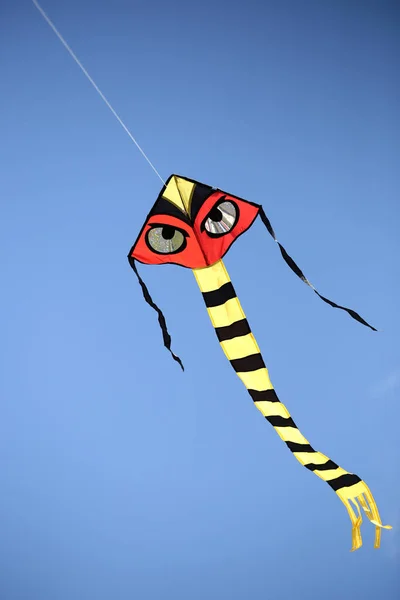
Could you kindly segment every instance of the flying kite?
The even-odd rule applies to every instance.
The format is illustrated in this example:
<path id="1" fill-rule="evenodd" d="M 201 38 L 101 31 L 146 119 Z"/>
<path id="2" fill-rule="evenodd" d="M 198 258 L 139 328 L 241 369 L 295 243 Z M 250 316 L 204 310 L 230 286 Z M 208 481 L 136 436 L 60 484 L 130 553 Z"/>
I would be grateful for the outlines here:
<path id="1" fill-rule="evenodd" d="M 323 301 L 336 308 L 346 311 L 351 317 L 375 331 L 359 314 L 320 295 L 279 242 L 262 206 L 187 178 L 172 174 L 163 187 L 140 232 L 128 255 L 128 260 L 138 279 L 145 299 L 156 312 L 163 335 L 164 344 L 183 370 L 181 359 L 171 351 L 171 340 L 163 313 L 152 299 L 146 286 L 137 269 L 135 261 L 147 264 L 174 264 L 192 269 L 203 297 L 210 318 L 223 351 L 248 391 L 256 407 L 273 427 L 299 462 L 327 483 L 334 490 L 346 507 L 352 523 L 352 552 L 362 545 L 360 528 L 362 521 L 360 505 L 369 519 L 375 526 L 375 548 L 380 548 L 381 528 L 392 529 L 382 524 L 376 503 L 366 483 L 358 476 L 345 470 L 319 451 L 315 450 L 299 430 L 286 407 L 279 399 L 272 384 L 259 348 L 234 289 L 222 259 L 236 239 L 250 228 L 258 215 L 278 245 L 283 258 L 289 266 Z"/>
<path id="2" fill-rule="evenodd" d="M 323 301 L 334 307 L 345 311 L 354 319 L 375 331 L 359 314 L 320 295 L 276 238 L 273 228 L 261 205 L 256 204 L 187 178 L 172 174 L 166 183 L 128 128 L 37 1 L 31 0 L 37 9 L 158 177 L 163 183 L 163 187 L 141 230 L 127 257 L 138 279 L 145 299 L 157 313 L 165 345 L 183 369 L 182 360 L 171 351 L 171 340 L 163 313 L 153 301 L 145 284 L 138 272 L 135 260 L 145 264 L 175 264 L 192 269 L 203 296 L 213 326 L 225 354 L 247 389 L 257 408 L 269 422 L 299 462 L 327 483 L 334 490 L 346 507 L 352 523 L 352 550 L 358 549 L 362 544 L 360 528 L 362 521 L 360 505 L 375 528 L 375 548 L 380 548 L 381 528 L 392 529 L 383 525 L 374 499 L 367 485 L 358 476 L 343 469 L 325 455 L 314 449 L 298 429 L 285 405 L 278 400 L 260 351 L 222 260 L 234 241 L 251 226 L 258 215 L 277 244 L 286 263 Z"/>

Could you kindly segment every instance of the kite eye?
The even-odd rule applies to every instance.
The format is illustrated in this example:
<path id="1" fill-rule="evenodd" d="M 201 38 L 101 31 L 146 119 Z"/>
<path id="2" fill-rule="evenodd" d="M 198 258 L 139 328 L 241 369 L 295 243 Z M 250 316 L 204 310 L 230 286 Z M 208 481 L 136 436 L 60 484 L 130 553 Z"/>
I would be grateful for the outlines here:
<path id="1" fill-rule="evenodd" d="M 152 251 L 159 254 L 172 254 L 180 252 L 187 246 L 186 238 L 188 234 L 184 231 L 169 225 L 157 225 L 148 230 L 146 237 L 147 244 Z"/>
<path id="2" fill-rule="evenodd" d="M 202 231 L 206 230 L 211 237 L 220 237 L 231 231 L 238 221 L 239 215 L 239 209 L 235 202 L 224 200 L 216 204 L 208 214 L 201 226 Z"/>

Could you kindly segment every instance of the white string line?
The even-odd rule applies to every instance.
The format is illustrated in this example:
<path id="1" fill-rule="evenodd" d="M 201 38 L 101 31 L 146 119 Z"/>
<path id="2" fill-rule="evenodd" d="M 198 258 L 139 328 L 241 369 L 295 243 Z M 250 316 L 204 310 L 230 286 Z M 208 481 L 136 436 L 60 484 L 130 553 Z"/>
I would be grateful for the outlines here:
<path id="1" fill-rule="evenodd" d="M 32 0 L 33 3 L 42 16 L 54 32 L 60 41 L 87 78 L 102 99 L 115 117 L 138 149 L 147 162 L 165 186 L 165 182 L 153 164 L 143 150 L 135 138 L 102 92 L 89 74 L 73 51 L 52 22 L 45 12 L 36 0 Z"/>

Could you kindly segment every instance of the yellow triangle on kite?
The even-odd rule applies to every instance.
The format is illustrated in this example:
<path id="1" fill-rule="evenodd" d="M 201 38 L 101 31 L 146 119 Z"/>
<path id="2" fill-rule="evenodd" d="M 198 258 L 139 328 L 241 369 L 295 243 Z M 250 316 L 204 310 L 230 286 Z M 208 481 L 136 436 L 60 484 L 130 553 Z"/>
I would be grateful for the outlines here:
<path id="1" fill-rule="evenodd" d="M 191 200 L 195 184 L 185 179 L 175 176 L 173 176 L 170 180 L 162 196 L 185 213 L 189 215 Z"/>

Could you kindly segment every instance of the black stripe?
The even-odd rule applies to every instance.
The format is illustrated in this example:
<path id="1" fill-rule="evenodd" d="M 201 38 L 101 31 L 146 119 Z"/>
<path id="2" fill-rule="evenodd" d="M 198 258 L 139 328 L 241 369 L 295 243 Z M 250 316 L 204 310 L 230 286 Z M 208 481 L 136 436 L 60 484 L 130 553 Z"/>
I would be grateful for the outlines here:
<path id="1" fill-rule="evenodd" d="M 148 215 L 148 219 L 151 216 L 162 215 L 166 215 L 175 217 L 181 221 L 185 222 L 191 226 L 191 221 L 188 215 L 165 198 L 161 197 L 162 193 L 156 202 L 153 206 Z M 147 224 L 147 218 L 146 221 Z"/>
<path id="2" fill-rule="evenodd" d="M 277 242 L 275 233 L 271 224 L 263 209 L 262 205 L 259 210 L 259 212 L 261 219 L 266 227 L 268 231 L 275 241 Z"/>
<path id="3" fill-rule="evenodd" d="M 129 263 L 136 275 L 142 290 L 143 296 L 146 302 L 157 312 L 158 316 L 158 320 L 160 327 L 162 331 L 164 346 L 168 349 L 172 356 L 175 361 L 181 366 L 182 370 L 184 370 L 183 364 L 181 360 L 171 349 L 171 337 L 168 331 L 166 321 L 163 313 L 160 308 L 156 305 L 151 296 L 146 285 L 140 275 L 137 269 L 136 265 L 135 260 L 132 256 L 128 256 Z"/>
<path id="4" fill-rule="evenodd" d="M 303 466 L 312 471 L 318 470 L 319 471 L 324 471 L 339 468 L 339 466 L 331 460 L 329 459 L 328 461 L 322 464 L 317 464 L 311 463 Z"/>
<path id="5" fill-rule="evenodd" d="M 247 319 L 243 319 L 230 325 L 222 327 L 216 327 L 215 330 L 218 338 L 220 342 L 233 339 L 237 337 L 246 335 L 252 332 L 251 331 Z"/>
<path id="6" fill-rule="evenodd" d="M 281 416 L 267 416 L 266 418 L 271 425 L 275 427 L 294 427 L 297 429 L 296 425 L 291 417 L 286 418 Z"/>
<path id="7" fill-rule="evenodd" d="M 236 297 L 235 291 L 231 282 L 227 282 L 218 289 L 211 291 L 202 293 L 207 308 L 210 308 L 222 305 L 229 300 Z"/>
<path id="8" fill-rule="evenodd" d="M 192 222 L 194 221 L 200 209 L 203 205 L 206 200 L 215 190 L 210 186 L 196 182 L 192 181 L 192 183 L 195 183 L 194 187 L 192 191 L 192 195 L 190 205 L 190 214 Z"/>
<path id="9" fill-rule="evenodd" d="M 239 359 L 234 359 L 230 361 L 232 366 L 237 373 L 246 372 L 251 372 L 263 368 L 265 368 L 265 364 L 260 353 L 256 353 Z"/>
<path id="10" fill-rule="evenodd" d="M 361 481 L 361 480 L 357 475 L 353 474 L 344 474 L 337 478 L 327 482 L 334 491 L 337 491 L 344 487 L 349 487 Z"/>
<path id="11" fill-rule="evenodd" d="M 302 444 L 289 441 L 285 442 L 289 449 L 293 452 L 305 452 L 310 453 L 315 451 L 311 446 L 310 444 Z"/>
<path id="12" fill-rule="evenodd" d="M 294 261 L 291 256 L 287 253 L 284 247 L 278 242 L 277 241 L 281 254 L 285 261 L 292 270 L 302 281 L 308 285 L 309 285 L 308 281 L 301 269 L 298 266 Z"/>
<path id="13" fill-rule="evenodd" d="M 278 241 L 270 222 L 261 206 L 259 208 L 259 213 L 262 220 L 268 231 L 278 245 L 283 258 L 292 271 L 318 295 L 322 300 L 333 308 L 337 308 L 346 312 L 354 319 L 373 330 L 374 331 L 378 331 L 362 318 L 358 313 L 353 310 L 337 304 L 334 302 L 321 295 L 307 279 L 302 271 L 285 249 Z"/>
<path id="14" fill-rule="evenodd" d="M 377 329 L 364 320 L 358 313 L 351 309 L 339 305 L 323 296 L 315 289 L 314 288 L 314 292 L 325 302 L 331 306 L 345 311 L 354 319 L 373 330 L 373 331 L 377 331 Z"/>
<path id="15" fill-rule="evenodd" d="M 280 402 L 278 398 L 274 389 L 270 389 L 261 391 L 253 390 L 249 389 L 248 391 L 254 402 L 268 401 L 271 402 Z"/>

